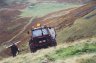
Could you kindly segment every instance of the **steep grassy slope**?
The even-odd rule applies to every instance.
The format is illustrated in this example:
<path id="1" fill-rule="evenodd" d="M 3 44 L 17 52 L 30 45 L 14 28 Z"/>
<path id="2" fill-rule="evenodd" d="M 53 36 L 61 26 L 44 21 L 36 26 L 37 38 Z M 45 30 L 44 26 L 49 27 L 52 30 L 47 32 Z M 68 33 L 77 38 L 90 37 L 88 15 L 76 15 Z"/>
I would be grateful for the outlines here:
<path id="1" fill-rule="evenodd" d="M 11 9 L 1 9 L 0 12 L 0 43 L 4 42 L 8 40 L 18 33 L 22 28 L 28 21 L 30 18 L 31 17 L 28 17 L 22 18 L 18 16 L 21 12 L 19 10 Z M 5 38 L 3 37 L 6 36 Z M 7 23 L 7 24 L 6 25 L 6 23 Z"/>
<path id="2" fill-rule="evenodd" d="M 96 35 L 96 29 L 95 31 L 96 26 L 95 28 L 96 24 L 96 19 L 94 18 L 96 18 L 95 14 L 96 10 L 95 11 L 96 7 L 95 9 L 96 3 L 96 2 L 91 2 L 93 3 L 90 3 L 80 7 L 71 9 L 65 11 L 61 11 L 56 13 L 56 12 L 52 14 L 50 14 L 46 16 L 36 20 L 37 22 L 32 24 L 34 24 L 34 25 L 38 22 L 41 22 L 42 26 L 44 24 L 55 27 L 59 32 L 58 33 L 57 39 L 60 44 L 61 41 L 61 43 L 65 41 L 72 41 L 83 38 L 88 37 L 95 35 Z"/>
<path id="3" fill-rule="evenodd" d="M 55 13 L 57 12 L 55 12 L 44 17 L 40 18 L 34 21 L 38 22 L 41 22 L 42 26 L 44 24 L 51 26 L 56 27 L 56 29 L 60 29 L 64 27 L 70 26 L 74 23 L 76 19 L 80 18 L 86 15 L 95 9 L 96 3 L 96 2 L 92 2 L 92 3 L 87 4 L 83 6 L 76 8 L 72 8 L 68 10 L 69 9 L 65 10 L 60 10 L 62 11 Z M 34 24 L 36 24 L 35 22 Z M 70 12 L 70 10 L 71 10 L 71 11 Z"/>
<path id="4" fill-rule="evenodd" d="M 87 17 L 91 15 L 92 14 L 93 15 L 95 11 L 96 13 L 96 10 L 94 10 L 94 11 L 87 15 L 86 16 L 76 20 L 74 24 L 70 27 L 67 27 L 59 32 L 58 34 L 61 34 L 59 35 L 58 36 L 59 39 L 57 39 L 62 41 L 60 42 L 67 41 L 73 41 L 77 39 L 80 39 L 85 37 L 89 37 L 95 35 L 96 35 L 96 18 L 95 20 L 96 16 L 93 16 L 87 19 L 85 17 Z"/>
<path id="5" fill-rule="evenodd" d="M 5 47 L 9 46 L 13 42 L 21 41 L 18 46 L 21 46 L 19 47 L 23 50 L 26 48 L 28 49 L 28 45 L 27 47 L 24 48 L 23 46 L 27 44 L 29 39 L 28 40 L 29 36 L 27 34 L 28 28 L 27 27 L 28 25 L 30 29 L 32 26 L 31 24 L 30 26 L 31 22 L 32 21 L 34 21 L 29 17 L 21 17 L 20 14 L 21 16 L 21 11 L 20 10 L 26 7 L 26 3 L 25 5 L 23 4 L 12 4 L 14 5 L 7 7 L 9 8 L 2 8 L 0 11 L 0 46 L 1 44 L 0 49 L 0 56 L 3 57 L 1 56 L 7 57 L 11 55 L 9 50 L 11 49 L 4 50 L 7 49 Z M 34 8 L 33 10 L 31 7 L 30 12 L 32 9 L 32 13 L 35 13 L 36 10 L 37 15 L 32 14 L 30 15 L 34 17 L 38 16 L 44 13 L 45 12 L 47 14 L 47 12 L 46 12 L 48 9 L 51 11 L 47 11 L 49 12 L 53 11 L 53 10 L 56 11 L 54 10 L 58 10 L 56 9 L 61 10 L 57 8 L 63 7 L 64 5 L 64 4 L 55 4 L 57 5 L 53 4 L 50 5 L 46 4 L 41 4 L 43 5 L 37 4 Z M 43 12 L 39 11 L 39 9 L 43 10 L 47 10 L 46 11 Z M 65 5 L 65 6 L 68 6 L 70 5 L 68 4 Z M 4 49 L 2 53 L 2 50 L 4 47 L 5 49 Z M 23 31 L 25 33 L 20 33 Z M 76 5 L 71 6 L 73 7 Z M 41 14 L 37 13 L 40 12 Z M 55 9 L 54 7 L 55 5 Z"/>
<path id="6" fill-rule="evenodd" d="M 73 41 L 78 39 L 81 39 L 83 37 L 84 38 L 84 37 L 91 37 L 96 35 L 95 25 L 96 26 L 96 19 L 95 18 L 96 18 L 96 16 L 95 15 L 93 15 L 96 12 L 95 7 L 96 6 L 95 2 L 80 7 L 82 7 L 74 8 L 74 9 L 69 9 L 69 10 L 68 9 L 65 11 L 62 10 L 62 12 L 61 11 L 57 13 L 57 15 L 55 14 L 54 13 L 56 13 L 55 11 L 53 14 L 50 14 L 46 16 L 41 18 L 38 18 L 38 19 L 34 19 L 34 22 L 32 22 L 32 25 L 34 25 L 34 22 L 35 22 L 36 25 L 36 22 L 41 22 L 42 24 L 46 24 L 47 23 L 47 25 L 52 25 L 52 26 L 56 26 L 57 29 L 57 41 L 59 45 L 60 43 L 63 43 L 67 41 L 69 42 L 69 41 Z M 26 31 L 23 34 L 22 36 L 18 37 L 20 40 L 22 40 L 22 43 L 19 44 L 19 45 L 23 45 L 23 46 L 21 46 L 21 49 L 23 49 L 24 51 L 22 51 L 26 53 L 25 51 L 30 52 L 28 51 L 28 36 L 26 36 Z M 65 12 L 67 12 L 67 10 L 68 10 L 68 13 L 65 13 Z M 5 50 L 6 54 L 8 53 Z M 86 18 L 86 17 L 90 17 L 90 18 Z M 30 63 L 32 60 L 30 59 Z M 24 57 L 24 59 L 27 57 Z M 69 10 L 71 10 L 70 12 Z M 89 12 L 90 14 L 88 14 Z M 56 16 L 54 17 L 54 15 Z M 24 48 L 26 48 L 25 50 Z M 94 52 L 96 51 L 94 50 Z M 68 54 L 70 54 L 69 52 Z M 31 55 L 30 53 L 29 55 Z M 23 59 L 21 61 L 23 61 Z M 18 60 L 18 62 L 20 61 Z M 71 51 L 74 52 L 74 51 Z M 85 16 L 85 15 L 87 15 Z M 53 17 L 51 18 L 51 17 Z M 31 27 L 31 26 L 29 28 Z M 25 43 L 25 42 L 27 42 Z M 7 51 L 9 51 L 7 50 Z M 48 51 L 50 51 L 48 50 Z M 44 53 L 46 53 L 44 52 Z M 20 57 L 20 58 L 22 58 Z M 93 10 L 94 10 L 94 11 Z M 83 12 L 83 13 L 82 13 Z M 90 12 L 91 12 L 91 13 Z M 64 13 L 64 14 L 63 14 Z M 88 14 L 88 15 L 87 14 Z M 91 16 L 91 17 L 90 16 Z M 16 40 L 16 39 L 15 39 Z M 93 46 L 93 45 L 92 46 Z M 73 47 L 74 47 L 74 46 Z M 77 49 L 78 50 L 78 49 Z M 44 50 L 45 51 L 45 50 Z M 75 50 L 76 51 L 76 50 Z M 3 53 L 4 54 L 4 53 Z M 9 54 L 10 55 L 10 54 Z M 22 55 L 21 55 L 22 56 Z M 29 61 L 28 62 L 29 62 Z"/>
<path id="7" fill-rule="evenodd" d="M 30 17 L 25 17 L 23 18 L 19 16 L 21 13 L 20 9 L 21 10 L 24 9 L 28 6 L 24 3 L 16 3 L 12 4 L 9 4 L 11 5 L 4 7 L 6 8 L 0 8 L 0 45 L 2 41 L 3 43 L 9 40 L 10 39 L 19 32 L 21 31 L 21 30 L 24 26 L 25 25 L 27 24 L 30 19 Z M 6 36 L 5 38 L 3 37 Z M 12 0 L 10 0 L 10 1 L 11 1 Z M 0 2 L 1 2 L 1 1 L 0 0 Z M 4 2 L 5 2 L 5 1 L 4 0 Z M 7 23 L 7 24 L 6 25 L 6 23 Z"/>
<path id="8" fill-rule="evenodd" d="M 86 56 L 85 54 L 87 54 L 87 58 L 91 56 L 92 54 L 92 56 L 96 55 L 96 37 L 92 38 L 90 38 L 76 41 L 73 43 L 60 45 L 55 48 L 51 48 L 42 50 L 43 51 L 38 51 L 35 53 L 34 54 L 30 53 L 18 55 L 17 57 L 13 58 L 11 57 L 7 59 L 2 60 L 1 63 L 41 63 L 45 62 L 52 63 L 50 62 L 55 63 L 60 63 L 65 62 L 63 63 L 68 63 L 68 61 L 65 61 L 69 58 L 74 58 L 75 56 L 76 59 L 80 57 L 81 55 L 83 58 L 83 55 Z M 73 61 L 75 60 L 71 60 L 71 62 Z M 83 61 L 82 63 L 84 63 Z"/>

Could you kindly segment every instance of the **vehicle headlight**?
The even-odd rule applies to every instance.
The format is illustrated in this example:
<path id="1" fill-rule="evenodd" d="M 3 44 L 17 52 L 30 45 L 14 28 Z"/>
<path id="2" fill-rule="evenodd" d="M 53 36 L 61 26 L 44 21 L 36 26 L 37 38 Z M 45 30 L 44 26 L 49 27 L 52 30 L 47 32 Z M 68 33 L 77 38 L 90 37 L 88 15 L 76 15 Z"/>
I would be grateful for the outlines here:
<path id="1" fill-rule="evenodd" d="M 43 42 L 46 42 L 46 40 L 43 40 Z"/>

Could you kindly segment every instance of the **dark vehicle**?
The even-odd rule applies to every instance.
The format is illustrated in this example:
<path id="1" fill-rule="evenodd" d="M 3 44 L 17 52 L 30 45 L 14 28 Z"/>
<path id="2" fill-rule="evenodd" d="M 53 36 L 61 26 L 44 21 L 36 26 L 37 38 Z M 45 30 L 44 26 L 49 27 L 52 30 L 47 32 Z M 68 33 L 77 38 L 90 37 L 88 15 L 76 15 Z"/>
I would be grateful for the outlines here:
<path id="1" fill-rule="evenodd" d="M 39 28 L 33 29 L 31 33 L 32 34 L 31 41 L 30 39 L 29 44 L 31 52 L 35 52 L 39 49 L 44 48 L 46 48 L 50 46 L 53 47 L 51 46 L 56 46 L 57 44 L 55 39 L 56 37 L 55 30 L 53 29 L 53 33 L 51 33 L 52 32 L 51 29 L 53 28 L 50 27 L 41 27 Z M 51 35 L 53 34 L 53 36 Z M 54 36 L 54 38 L 52 37 Z"/>

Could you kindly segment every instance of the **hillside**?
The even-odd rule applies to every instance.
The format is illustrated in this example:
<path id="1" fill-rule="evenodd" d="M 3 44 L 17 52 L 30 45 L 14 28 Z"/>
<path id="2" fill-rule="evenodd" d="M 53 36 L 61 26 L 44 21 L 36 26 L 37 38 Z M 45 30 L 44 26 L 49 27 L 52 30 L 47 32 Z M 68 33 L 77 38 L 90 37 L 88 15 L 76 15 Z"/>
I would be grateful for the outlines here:
<path id="1" fill-rule="evenodd" d="M 49 24 L 47 25 L 52 26 L 56 28 L 57 29 L 61 29 L 63 26 L 63 28 L 69 26 L 73 25 L 73 23 L 74 23 L 76 19 L 80 18 L 86 15 L 94 10 L 95 10 L 96 2 L 92 2 L 94 3 L 90 3 L 86 5 L 80 7 L 67 9 L 66 10 L 62 10 L 57 12 L 55 12 L 51 14 L 49 14 L 41 18 L 36 19 L 35 21 L 37 22 L 41 22 L 42 26 L 44 24 Z M 32 24 L 35 25 L 35 23 Z M 54 26 L 53 24 L 54 22 Z M 42 25 L 42 23 L 43 23 L 43 24 Z"/>
<path id="2" fill-rule="evenodd" d="M 67 42 L 72 41 L 79 39 L 89 37 L 96 35 L 96 31 L 95 28 L 96 24 L 95 24 L 96 22 L 96 18 L 95 20 L 96 16 L 96 13 L 95 15 L 96 11 L 95 9 L 96 3 L 90 3 L 92 4 L 88 4 L 84 6 L 78 7 L 80 8 L 70 9 L 68 12 L 68 9 L 64 11 L 63 10 L 59 12 L 55 12 L 51 14 L 47 14 L 49 15 L 43 17 L 36 20 L 37 22 L 33 23 L 34 26 L 38 21 L 39 22 L 43 25 L 44 24 L 54 27 L 59 31 L 58 34 L 57 40 L 60 41 L 61 39 L 61 43 L 64 41 L 69 41 Z"/>
<path id="3" fill-rule="evenodd" d="M 35 53 L 31 54 L 33 53 L 29 53 L 25 54 L 24 53 L 19 55 L 15 58 L 10 57 L 10 58 L 2 60 L 1 63 L 6 63 L 4 62 L 11 63 L 41 63 L 45 62 L 50 63 L 63 63 L 61 62 L 67 63 L 71 62 L 76 63 L 86 63 L 84 62 L 89 63 L 93 63 L 91 62 L 95 63 L 96 61 L 95 62 L 96 54 L 96 35 L 92 36 L 94 37 L 89 36 L 91 37 L 84 39 L 84 38 L 79 40 L 73 41 L 72 41 L 69 43 L 65 43 L 58 45 L 55 49 L 54 47 L 52 48 L 45 49 L 39 50 Z M 77 22 L 71 27 L 74 29 L 73 26 L 75 27 L 76 26 L 77 28 L 78 24 L 81 25 L 81 24 L 84 25 L 85 25 L 85 26 L 84 27 L 83 25 L 84 29 L 82 28 L 83 31 L 85 28 L 86 25 L 86 28 L 87 26 L 88 28 L 87 24 L 88 26 L 89 24 L 84 23 L 86 22 L 86 21 L 85 17 L 87 17 L 94 14 L 96 12 L 95 10 L 93 11 L 87 15 L 83 17 L 80 19 L 81 21 L 83 18 L 83 23 L 82 21 L 80 22 L 79 19 L 75 21 Z M 92 30 L 96 24 L 94 25 L 92 25 L 95 21 L 96 23 L 96 20 L 93 19 L 96 18 L 96 17 L 92 17 L 89 19 L 88 18 L 88 22 L 89 22 L 91 23 L 90 21 L 89 21 L 90 19 L 92 22 L 93 23 L 89 25 L 89 30 L 90 32 L 90 29 L 96 33 L 94 30 Z M 65 35 L 64 35 L 57 37 L 61 39 L 57 39 L 59 43 L 60 42 L 64 42 L 65 41 L 61 41 L 59 40 L 63 40 Z M 61 33 L 65 31 L 61 31 L 57 34 L 59 35 L 60 33 L 60 35 L 64 33 Z M 86 29 L 87 31 L 88 29 Z M 70 32 L 71 34 L 71 31 Z"/>
<path id="4" fill-rule="evenodd" d="M 96 27 L 95 26 L 96 26 L 96 19 L 95 18 L 96 18 L 96 2 L 92 2 L 85 5 L 79 7 L 72 7 L 72 8 L 64 9 L 64 10 L 55 11 L 55 12 L 50 13 L 47 15 L 42 17 L 39 17 L 39 18 L 35 18 L 33 20 L 32 19 L 30 20 L 30 17 L 27 17 L 28 18 L 28 21 L 26 19 L 23 20 L 24 21 L 20 20 L 19 22 L 18 21 L 17 22 L 16 21 L 14 25 L 17 25 L 18 23 L 21 23 L 24 22 L 25 23 L 27 21 L 27 23 L 22 25 L 22 28 L 15 28 L 16 29 L 16 32 L 18 29 L 22 29 L 24 27 L 24 25 L 28 24 L 27 26 L 28 26 L 28 28 L 26 27 L 26 29 L 24 28 L 23 33 L 19 36 L 14 39 L 14 41 L 16 41 L 18 40 L 22 42 L 17 45 L 20 47 L 21 51 L 23 51 L 20 53 L 20 55 L 15 58 L 13 58 L 12 57 L 8 59 L 5 59 L 3 61 L 1 61 L 1 63 L 7 62 L 8 63 L 9 62 L 9 63 L 14 63 L 16 61 L 17 63 L 20 63 L 21 62 L 21 63 L 32 63 L 32 61 L 34 61 L 33 63 L 36 63 L 37 62 L 38 63 L 38 62 L 41 62 L 42 63 L 42 60 L 44 60 L 44 57 L 46 59 L 47 56 L 47 59 L 49 62 L 50 63 L 50 60 L 52 62 L 55 63 L 56 61 L 59 61 L 60 59 L 64 59 L 64 60 L 68 58 L 65 56 L 74 57 L 74 56 L 77 56 L 79 55 L 82 56 L 85 53 L 85 54 L 88 53 L 87 57 L 89 55 L 91 55 L 92 52 L 92 56 L 91 57 L 95 56 L 96 54 L 93 53 L 96 53 L 96 50 L 95 50 L 96 49 L 96 43 L 95 42 L 96 42 L 95 38 L 96 39 L 96 29 L 95 29 Z M 29 40 L 29 36 L 26 33 L 32 26 L 36 25 L 36 23 L 38 23 L 38 22 L 41 23 L 43 26 L 45 24 L 49 26 L 55 27 L 57 32 L 57 42 L 58 42 L 58 46 L 56 48 L 48 48 L 48 49 L 40 50 L 35 53 L 35 54 L 31 54 L 31 53 L 29 53 L 29 48 L 28 48 L 28 40 Z M 2 57 L 8 57 L 11 56 L 10 52 L 8 52 L 10 49 L 5 50 L 4 48 L 3 52 L 0 52 L 1 55 L 0 55 L 2 60 Z M 1 23 L 0 24 L 3 23 L 2 25 L 6 25 L 5 23 L 7 22 L 4 22 L 4 21 L 0 21 Z M 10 22 L 11 19 L 8 22 L 11 23 L 9 24 L 10 25 L 10 24 L 14 24 L 12 22 Z M 26 18 L 24 16 L 20 18 Z M 83 43 L 81 44 L 81 42 L 86 42 L 86 43 Z M 11 60 L 9 61 L 9 59 L 12 59 L 13 61 L 11 61 Z M 18 17 L 16 14 L 15 18 Z M 4 28 L 9 27 L 9 26 L 7 26 Z M 9 46 L 10 44 L 7 43 Z M 19 12 L 22 12 L 22 11 L 19 11 Z M 22 16 L 18 14 L 19 16 Z M 28 24 L 28 21 L 29 21 L 29 24 Z M 10 26 L 10 27 L 13 27 L 13 26 Z M 71 46 L 71 44 L 74 44 Z M 49 52 L 46 52 L 46 51 L 49 51 Z M 50 51 L 53 51 L 50 53 Z M 11 37 L 9 36 L 8 38 Z M 24 20 L 26 20 L 25 22 Z M 1 34 L 3 34 L 3 32 Z M 60 44 L 62 44 L 61 46 Z M 24 61 L 26 59 L 26 61 Z M 94 60 L 93 58 L 92 60 Z M 4 13 L 7 14 L 7 13 Z M 11 16 L 14 17 L 14 16 Z M 12 29 L 15 32 L 15 31 Z M 87 38 L 87 39 L 84 39 Z M 6 44 L 3 44 L 6 45 Z M 60 62 L 57 62 L 60 63 Z M 5 20 L 5 21 L 7 21 Z M 33 21 L 31 22 L 31 21 Z M 1 28 L 2 29 L 2 27 Z M 10 33 L 12 33 L 10 32 Z M 13 37 L 13 38 L 15 38 Z M 4 39 L 2 38 L 2 39 Z M 66 44 L 66 43 L 68 43 Z M 70 44 L 70 43 L 72 43 Z M 77 43 L 75 44 L 75 43 Z M 87 43 L 87 45 L 86 44 Z M 88 60 L 86 59 L 86 60 Z M 63 62 L 65 62 L 63 61 Z M 9 12 L 8 12 L 9 13 Z M 14 13 L 14 12 L 13 12 Z M 2 13 L 1 13 L 2 14 Z M 11 13 L 10 13 L 11 14 Z M 2 16 L 2 15 L 1 15 Z M 10 16 L 10 15 L 9 15 Z M 9 17 L 8 17 L 9 18 Z M 4 19 L 3 19 L 4 20 Z M 12 20 L 13 21 L 13 20 Z M 4 23 L 3 22 L 4 22 Z M 19 26 L 19 25 L 18 25 Z M 21 26 L 20 26 L 21 27 Z M 10 28 L 9 28 L 10 29 Z M 22 31 L 22 30 L 21 30 Z M 78 44 L 78 45 L 77 45 Z M 80 44 L 80 45 L 79 44 Z M 67 46 L 68 45 L 68 46 Z M 82 46 L 82 47 L 81 47 Z M 72 48 L 71 48 L 72 47 Z M 73 52 L 73 53 L 72 53 Z M 27 54 L 26 54 L 27 53 Z M 44 53 L 44 54 L 43 53 Z M 6 54 L 6 55 L 5 54 Z M 4 56 L 5 55 L 5 56 Z M 31 59 L 30 59 L 31 58 Z M 90 58 L 89 58 L 90 59 Z M 37 61 L 36 61 L 37 60 Z M 14 62 L 13 61 L 14 61 Z M 36 62 L 35 62 L 36 61 Z M 76 61 L 75 62 L 76 62 Z"/>
<path id="5" fill-rule="evenodd" d="M 32 22 L 30 21 L 34 21 L 32 20 L 39 18 L 37 17 L 43 16 L 47 14 L 52 12 L 57 11 L 64 9 L 76 7 L 76 5 L 70 4 L 65 5 L 63 4 L 53 4 L 49 5 L 45 4 L 44 5 L 42 4 L 38 4 L 35 6 L 34 7 L 33 11 L 31 7 L 30 9 L 30 5 L 29 7 L 25 4 L 20 4 L 22 5 L 18 4 L 19 5 L 13 4 L 15 5 L 10 6 L 7 8 L 2 8 L 0 12 L 0 20 L 1 18 L 0 23 L 0 29 L 3 31 L 0 31 L 0 35 L 1 33 L 0 38 L 0 43 L 2 43 L 12 40 L 10 41 L 12 42 L 13 41 L 17 42 L 15 41 L 18 41 L 22 39 L 16 40 L 21 37 L 17 37 L 13 40 L 10 39 L 14 39 L 12 38 L 16 36 L 19 34 L 19 31 L 21 35 L 22 28 L 23 29 L 28 26 L 25 25 L 31 26 L 27 24 Z M 6 38 L 2 38 L 5 36 L 6 34 Z M 43 12 L 41 11 L 45 11 L 45 13 Z M 78 4 L 77 6 L 79 6 Z M 8 24 L 5 24 L 6 23 Z"/>
<path id="6" fill-rule="evenodd" d="M 42 15 L 40 14 L 43 14 L 43 12 L 41 12 L 42 11 L 47 10 L 45 11 L 44 15 L 45 15 L 54 11 L 58 11 L 64 9 L 66 8 L 64 7 L 69 8 L 77 7 L 80 5 L 75 6 L 77 5 L 69 4 L 66 5 L 68 6 L 65 6 L 61 4 L 53 4 L 49 5 L 45 4 L 45 6 L 42 4 L 37 4 L 33 10 L 35 11 L 33 12 L 31 8 L 30 10 L 30 6 L 25 5 L 27 4 L 14 4 L 10 6 L 9 6 L 6 8 L 4 8 L 0 9 L 0 20 L 1 18 L 0 23 L 0 56 L 3 57 L 1 56 L 5 57 L 9 57 L 10 56 L 10 52 L 6 52 L 10 49 L 8 48 L 14 41 L 14 43 L 19 41 L 20 43 L 18 45 L 23 51 L 23 49 L 26 50 L 24 49 L 29 47 L 27 47 L 23 48 L 23 46 L 27 44 L 29 40 L 30 37 L 28 36 L 27 31 L 30 30 L 33 24 L 32 20 L 33 21 L 35 22 L 35 18 L 36 19 Z M 28 16 L 29 13 L 30 14 L 32 15 L 30 16 Z M 49 7 L 50 8 L 49 10 L 51 11 L 48 11 L 48 9 Z M 26 11 L 24 10 L 29 9 Z M 42 10 L 40 12 L 39 11 L 39 10 Z M 24 14 L 28 14 L 27 15 L 24 15 Z M 56 6 L 55 7 L 55 8 L 52 7 Z M 62 8 L 59 8 L 60 7 Z M 7 48 L 9 49 L 6 49 Z"/>
<path id="7" fill-rule="evenodd" d="M 4 9 L 0 10 L 0 43 L 4 42 L 11 38 L 12 37 L 21 30 L 23 26 L 28 22 L 25 21 L 27 21 L 31 18 L 29 17 L 25 17 L 23 18 L 19 17 L 19 16 L 21 12 L 19 10 L 11 9 Z M 3 37 L 6 35 L 6 38 Z M 7 24 L 6 25 L 6 23 L 7 23 Z"/>
<path id="8" fill-rule="evenodd" d="M 70 62 L 75 63 L 86 63 L 84 62 L 89 63 L 95 62 L 94 63 L 96 62 L 95 60 L 96 56 L 96 37 L 93 38 L 89 38 L 81 40 L 78 40 L 72 43 L 65 43 L 56 47 L 55 49 L 54 47 L 52 48 L 44 49 L 40 50 L 35 53 L 31 54 L 33 53 L 29 53 L 25 54 L 24 53 L 19 55 L 18 56 L 14 58 L 10 57 L 7 59 L 3 59 L 5 60 L 0 61 L 0 63 L 45 63 L 43 62 L 48 63 L 63 63 L 61 62 L 68 63 Z M 90 62 L 87 62 L 87 60 L 90 60 Z"/>

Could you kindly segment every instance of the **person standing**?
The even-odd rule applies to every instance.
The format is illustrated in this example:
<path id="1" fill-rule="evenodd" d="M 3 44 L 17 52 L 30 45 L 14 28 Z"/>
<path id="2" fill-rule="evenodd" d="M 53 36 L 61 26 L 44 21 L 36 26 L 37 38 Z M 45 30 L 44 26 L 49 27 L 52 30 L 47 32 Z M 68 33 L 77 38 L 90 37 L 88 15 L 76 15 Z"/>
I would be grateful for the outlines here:
<path id="1" fill-rule="evenodd" d="M 56 38 L 56 33 L 54 28 L 49 27 L 49 31 L 53 40 L 54 39 Z"/>
<path id="2" fill-rule="evenodd" d="M 49 27 L 49 32 L 51 36 L 52 43 L 51 46 L 57 46 L 56 37 L 56 32 L 54 28 Z"/>
<path id="3" fill-rule="evenodd" d="M 11 47 L 11 52 L 14 58 L 17 54 L 18 52 L 19 54 L 19 50 L 16 44 L 13 43 Z"/>

